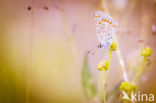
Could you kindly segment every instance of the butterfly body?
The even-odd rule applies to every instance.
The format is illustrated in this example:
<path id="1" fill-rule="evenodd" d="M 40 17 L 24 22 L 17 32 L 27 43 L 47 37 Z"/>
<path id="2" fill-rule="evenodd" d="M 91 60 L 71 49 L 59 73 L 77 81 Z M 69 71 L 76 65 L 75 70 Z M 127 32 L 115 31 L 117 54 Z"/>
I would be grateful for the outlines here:
<path id="1" fill-rule="evenodd" d="M 115 33 L 117 25 L 117 22 L 116 22 L 107 14 L 101 11 L 95 11 L 95 15 L 96 31 L 97 37 L 100 43 L 100 47 L 99 45 L 100 48 L 105 48 L 109 47 L 113 40 Z"/>

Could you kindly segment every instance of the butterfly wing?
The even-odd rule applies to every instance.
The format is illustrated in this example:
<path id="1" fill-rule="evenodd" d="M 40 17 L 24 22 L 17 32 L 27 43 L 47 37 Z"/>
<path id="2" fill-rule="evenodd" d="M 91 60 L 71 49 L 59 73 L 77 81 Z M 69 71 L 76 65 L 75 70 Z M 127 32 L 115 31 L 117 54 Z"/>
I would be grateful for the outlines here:
<path id="1" fill-rule="evenodd" d="M 113 40 L 115 34 L 116 26 L 117 28 L 117 23 L 107 14 L 103 12 L 99 11 L 95 11 L 95 17 L 96 27 L 97 37 L 99 41 L 103 48 L 104 47 L 109 47 Z"/>

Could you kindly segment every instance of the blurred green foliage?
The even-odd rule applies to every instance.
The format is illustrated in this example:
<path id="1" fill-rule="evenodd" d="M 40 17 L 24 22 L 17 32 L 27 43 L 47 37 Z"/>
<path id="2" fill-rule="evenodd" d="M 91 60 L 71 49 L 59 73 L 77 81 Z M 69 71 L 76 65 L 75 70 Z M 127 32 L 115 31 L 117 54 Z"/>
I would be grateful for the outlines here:
<path id="1" fill-rule="evenodd" d="M 90 100 L 93 99 L 94 95 L 95 97 L 97 93 L 97 91 L 93 78 L 89 68 L 88 63 L 87 57 L 85 54 L 84 58 L 82 70 L 82 84 L 84 91 L 86 97 L 88 97 L 86 98 Z"/>

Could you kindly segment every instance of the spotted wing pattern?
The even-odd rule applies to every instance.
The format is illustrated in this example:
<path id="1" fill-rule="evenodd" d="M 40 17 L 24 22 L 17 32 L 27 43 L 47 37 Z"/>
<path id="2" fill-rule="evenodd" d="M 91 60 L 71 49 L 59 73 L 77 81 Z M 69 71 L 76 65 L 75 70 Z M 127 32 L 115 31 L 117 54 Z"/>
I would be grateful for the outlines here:
<path id="1" fill-rule="evenodd" d="M 107 14 L 101 11 L 95 11 L 95 17 L 96 27 L 97 37 L 100 43 L 103 48 L 109 47 L 113 40 L 115 33 L 117 25 L 117 22 L 116 22 Z"/>

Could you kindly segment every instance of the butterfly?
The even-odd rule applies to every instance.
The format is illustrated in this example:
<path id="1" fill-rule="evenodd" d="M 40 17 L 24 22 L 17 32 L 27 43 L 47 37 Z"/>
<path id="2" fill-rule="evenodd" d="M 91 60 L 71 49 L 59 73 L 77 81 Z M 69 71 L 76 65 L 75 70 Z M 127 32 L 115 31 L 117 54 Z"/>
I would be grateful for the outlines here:
<path id="1" fill-rule="evenodd" d="M 113 19 L 112 20 L 111 16 L 101 11 L 95 11 L 95 19 L 96 31 L 97 37 L 100 43 L 101 47 L 101 48 L 105 48 L 110 46 L 110 45 L 113 41 L 117 26 L 117 22 Z"/>
<path id="2" fill-rule="evenodd" d="M 100 45 L 98 45 L 98 48 L 109 48 L 109 47 L 113 41 L 116 31 L 117 26 L 117 22 L 112 18 L 111 17 L 111 16 L 101 11 L 95 11 L 95 15 L 94 13 L 95 18 L 96 32 L 97 37 L 100 43 Z M 88 52 L 89 53 L 91 50 Z"/>

